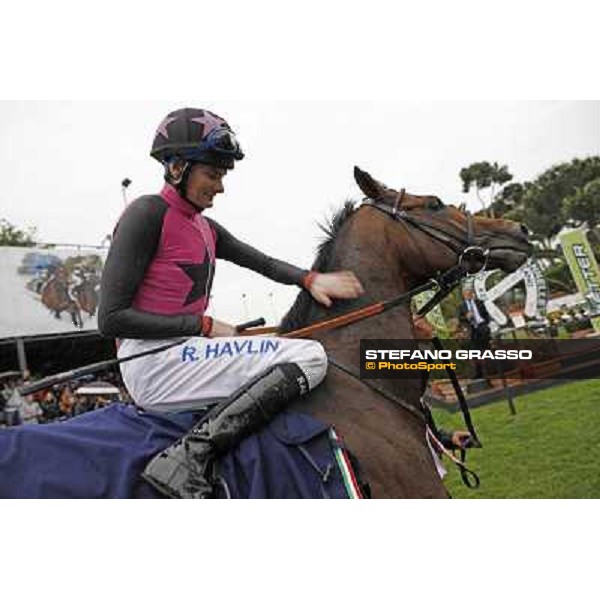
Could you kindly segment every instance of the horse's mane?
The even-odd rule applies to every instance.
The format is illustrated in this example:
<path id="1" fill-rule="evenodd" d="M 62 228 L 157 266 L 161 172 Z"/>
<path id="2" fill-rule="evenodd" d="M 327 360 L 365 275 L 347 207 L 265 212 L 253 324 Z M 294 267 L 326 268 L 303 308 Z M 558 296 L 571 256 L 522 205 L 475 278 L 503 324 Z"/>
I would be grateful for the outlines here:
<path id="1" fill-rule="evenodd" d="M 318 223 L 319 229 L 326 235 L 318 245 L 316 258 L 310 270 L 321 272 L 327 272 L 330 268 L 333 257 L 336 239 L 343 226 L 351 215 L 357 210 L 356 202 L 347 199 L 341 207 L 335 213 L 323 223 Z M 280 333 L 284 333 L 307 325 L 308 314 L 310 307 L 314 305 L 314 301 L 308 292 L 302 290 L 298 295 L 294 303 L 282 320 L 279 326 Z"/>

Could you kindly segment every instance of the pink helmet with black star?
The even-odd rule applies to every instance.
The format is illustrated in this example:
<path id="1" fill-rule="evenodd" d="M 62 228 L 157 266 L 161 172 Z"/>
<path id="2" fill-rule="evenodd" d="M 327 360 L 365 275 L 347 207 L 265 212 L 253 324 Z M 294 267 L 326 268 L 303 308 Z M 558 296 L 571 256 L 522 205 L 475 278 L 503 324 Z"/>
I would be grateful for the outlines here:
<path id="1" fill-rule="evenodd" d="M 198 162 L 226 169 L 233 169 L 234 161 L 244 159 L 244 154 L 233 132 L 226 121 L 217 115 L 207 110 L 191 108 L 184 108 L 169 113 L 159 126 L 154 137 L 151 152 L 152 157 L 164 164 L 174 159 L 179 158 L 192 163 Z"/>

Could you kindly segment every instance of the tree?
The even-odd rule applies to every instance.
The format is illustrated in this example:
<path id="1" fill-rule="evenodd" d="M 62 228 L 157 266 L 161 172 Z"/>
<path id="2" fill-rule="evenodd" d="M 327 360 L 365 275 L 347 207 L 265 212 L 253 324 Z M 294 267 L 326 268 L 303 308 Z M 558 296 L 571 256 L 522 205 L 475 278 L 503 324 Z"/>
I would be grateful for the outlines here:
<path id="1" fill-rule="evenodd" d="M 562 294 L 567 293 L 573 293 L 577 292 L 577 288 L 570 270 L 566 262 L 563 260 L 561 261 L 557 261 L 546 269 L 545 268 L 544 274 L 549 290 L 550 294 L 558 293 Z"/>
<path id="2" fill-rule="evenodd" d="M 522 220 L 522 204 L 524 195 L 526 188 L 526 184 L 516 183 L 510 183 L 501 189 L 496 195 L 489 208 L 497 218 L 508 218 L 516 221 Z"/>
<path id="3" fill-rule="evenodd" d="M 552 239 L 556 236 L 565 225 L 574 224 L 578 219 L 568 211 L 567 198 L 574 196 L 579 188 L 583 188 L 590 182 L 600 177 L 600 155 L 583 159 L 575 159 L 569 162 L 561 163 L 550 168 L 545 171 L 529 184 L 525 184 L 525 189 L 522 200 L 523 208 L 523 222 L 543 240 L 545 245 L 549 247 Z"/>
<path id="4" fill-rule="evenodd" d="M 600 155 L 582 159 L 578 158 L 552 166 L 531 181 L 507 184 L 495 194 L 490 207 L 491 214 L 519 221 L 526 225 L 531 233 L 531 239 L 535 244 L 534 256 L 544 262 L 549 261 L 550 266 L 544 271 L 552 291 L 571 291 L 575 289 L 571 275 L 561 250 L 553 243 L 555 237 L 565 225 L 580 225 L 586 223 L 590 228 L 590 241 L 597 256 L 600 249 L 600 231 L 594 227 L 600 225 Z M 491 185 L 495 173 L 506 183 L 512 179 L 506 168 L 502 171 L 495 163 L 475 163 L 460 172 L 465 193 L 475 184 L 477 191 Z"/>
<path id="5" fill-rule="evenodd" d="M 500 166 L 495 162 L 492 164 L 486 161 L 474 163 L 460 170 L 460 175 L 463 185 L 463 192 L 468 193 L 472 187 L 474 187 L 477 197 L 481 204 L 484 212 L 487 208 L 486 204 L 490 206 L 490 216 L 494 217 L 492 205 L 494 201 L 497 190 L 496 186 L 501 186 L 512 180 L 513 176 L 510 174 L 506 165 Z M 487 202 L 481 195 L 480 190 L 490 189 L 489 197 Z"/>
<path id="6" fill-rule="evenodd" d="M 35 244 L 36 227 L 31 227 L 26 230 L 21 230 L 2 217 L 0 220 L 0 246 L 19 246 L 28 247 L 36 245 Z"/>
<path id="7" fill-rule="evenodd" d="M 578 187 L 573 194 L 565 198 L 563 205 L 563 215 L 565 219 L 575 225 L 587 224 L 591 230 L 600 223 L 600 177 L 586 183 L 583 187 Z"/>

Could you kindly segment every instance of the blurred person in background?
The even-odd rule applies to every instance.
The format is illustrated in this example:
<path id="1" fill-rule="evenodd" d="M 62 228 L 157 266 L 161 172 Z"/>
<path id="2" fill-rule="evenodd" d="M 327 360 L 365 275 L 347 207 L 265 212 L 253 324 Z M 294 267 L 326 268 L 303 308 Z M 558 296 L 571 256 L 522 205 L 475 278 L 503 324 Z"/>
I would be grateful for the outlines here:
<path id="1" fill-rule="evenodd" d="M 40 404 L 43 414 L 43 422 L 51 422 L 58 419 L 61 415 L 58 401 L 54 389 L 46 390 L 42 401 Z"/>
<path id="2" fill-rule="evenodd" d="M 483 350 L 489 349 L 491 336 L 491 330 L 489 324 L 491 319 L 483 301 L 475 297 L 473 289 L 466 287 L 463 291 L 463 300 L 459 307 L 458 316 L 459 322 L 463 327 L 467 327 L 472 349 Z M 474 379 L 482 379 L 484 376 L 483 366 L 481 361 L 474 361 L 475 370 Z"/>
<path id="3" fill-rule="evenodd" d="M 40 418 L 43 416 L 43 412 L 38 402 L 34 400 L 33 395 L 29 394 L 23 398 L 23 402 L 20 409 L 21 423 L 24 424 L 37 424 L 40 422 Z"/>
<path id="4" fill-rule="evenodd" d="M 15 383 L 11 390 L 10 396 L 5 406 L 5 412 L 6 424 L 9 426 L 15 426 L 21 424 L 21 411 L 24 401 L 18 389 L 23 382 L 22 378 L 15 381 Z"/>

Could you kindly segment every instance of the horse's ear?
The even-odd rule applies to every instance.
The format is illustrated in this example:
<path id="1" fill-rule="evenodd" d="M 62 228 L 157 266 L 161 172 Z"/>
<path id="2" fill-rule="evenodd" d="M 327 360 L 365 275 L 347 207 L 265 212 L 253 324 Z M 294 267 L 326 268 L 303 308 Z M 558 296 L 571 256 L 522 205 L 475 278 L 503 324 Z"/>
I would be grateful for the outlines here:
<path id="1" fill-rule="evenodd" d="M 363 193 L 369 198 L 376 200 L 382 199 L 389 190 L 387 187 L 376 180 L 368 173 L 355 166 L 354 169 L 354 177 L 357 184 Z"/>

